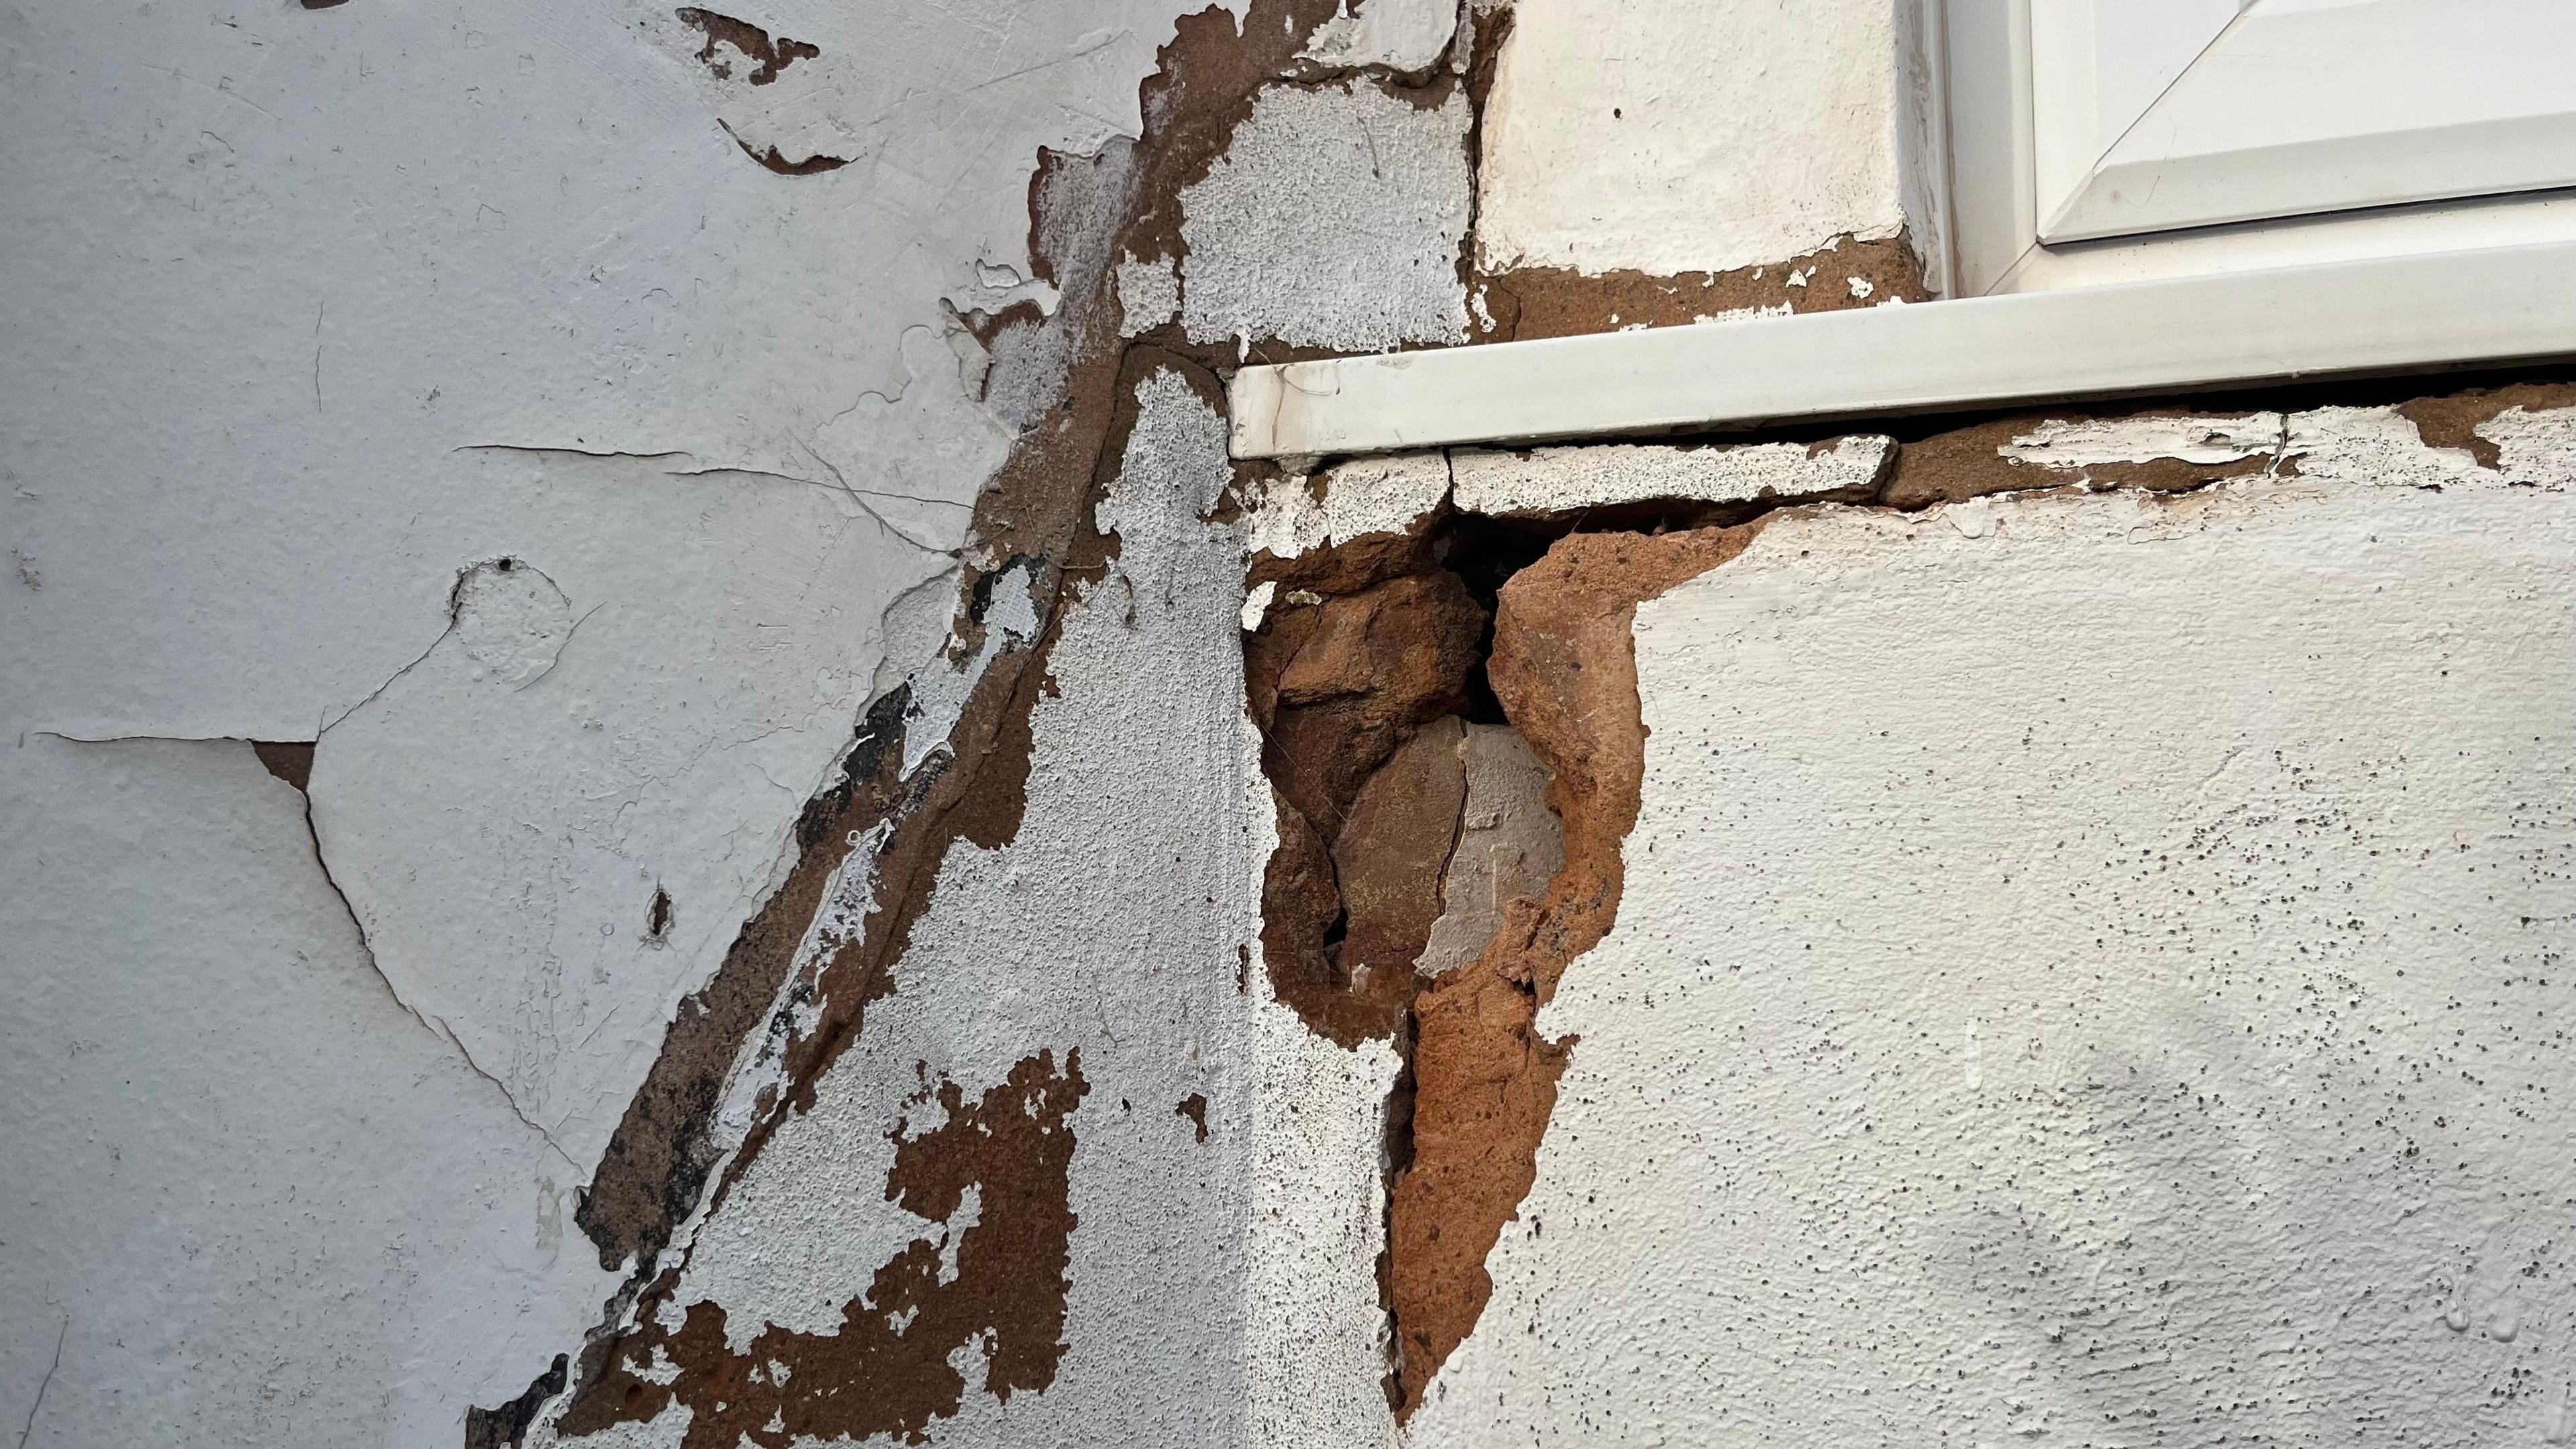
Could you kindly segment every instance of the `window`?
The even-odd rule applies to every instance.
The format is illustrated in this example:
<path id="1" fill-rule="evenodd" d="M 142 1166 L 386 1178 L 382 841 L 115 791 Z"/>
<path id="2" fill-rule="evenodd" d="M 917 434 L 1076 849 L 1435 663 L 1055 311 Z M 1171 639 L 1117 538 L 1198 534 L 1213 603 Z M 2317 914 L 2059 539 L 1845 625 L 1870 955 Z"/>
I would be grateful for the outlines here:
<path id="1" fill-rule="evenodd" d="M 2575 237 L 2576 116 L 2576 5 L 2564 0 L 1949 0 L 1943 24 L 1955 231 L 1949 276 L 1961 297 Z"/>
<path id="2" fill-rule="evenodd" d="M 2576 0 L 1915 0 L 1927 94 L 1898 98 L 1938 153 L 1914 158 L 1930 185 L 1913 220 L 1949 298 L 1918 304 L 1243 369 L 1232 386 L 1238 456 L 1359 452 L 1460 443 L 1632 435 L 2576 356 Z"/>

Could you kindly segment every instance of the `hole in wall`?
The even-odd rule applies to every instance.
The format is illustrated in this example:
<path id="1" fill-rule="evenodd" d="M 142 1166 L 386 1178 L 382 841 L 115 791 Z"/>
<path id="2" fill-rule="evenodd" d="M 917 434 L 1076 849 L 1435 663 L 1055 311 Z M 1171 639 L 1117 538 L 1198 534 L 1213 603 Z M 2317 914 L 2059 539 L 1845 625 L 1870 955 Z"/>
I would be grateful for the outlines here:
<path id="1" fill-rule="evenodd" d="M 657 942 L 666 940 L 674 922 L 674 906 L 671 898 L 666 891 L 657 885 L 648 907 L 647 934 L 650 939 Z"/>

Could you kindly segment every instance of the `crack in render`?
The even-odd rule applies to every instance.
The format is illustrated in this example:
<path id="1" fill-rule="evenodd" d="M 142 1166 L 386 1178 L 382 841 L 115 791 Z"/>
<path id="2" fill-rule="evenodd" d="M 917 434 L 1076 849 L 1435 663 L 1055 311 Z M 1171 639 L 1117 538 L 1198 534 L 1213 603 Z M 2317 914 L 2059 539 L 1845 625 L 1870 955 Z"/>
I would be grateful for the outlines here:
<path id="1" fill-rule="evenodd" d="M 380 964 L 367 928 L 331 869 L 318 835 L 309 788 L 297 786 L 302 802 L 307 844 L 314 862 L 350 924 L 371 973 L 393 1002 L 451 1050 L 468 1069 L 491 1084 L 515 1118 L 539 1136 L 554 1155 L 576 1174 L 582 1170 L 546 1127 L 528 1115 L 507 1083 L 483 1067 L 459 1037 L 444 1021 L 419 1009 L 405 999 Z"/>
<path id="2" fill-rule="evenodd" d="M 666 478 L 720 478 L 732 476 L 801 486 L 847 497 L 885 531 L 924 553 L 953 558 L 958 551 L 924 540 L 903 528 L 867 500 L 878 499 L 972 512 L 972 502 L 859 487 L 849 482 L 841 470 L 802 439 L 791 439 L 806 455 L 834 476 L 830 481 L 746 465 L 697 466 L 698 456 L 685 450 L 642 452 L 531 444 L 490 443 L 459 445 L 452 452 L 509 454 L 541 459 L 560 457 L 595 462 L 657 463 L 667 460 L 684 460 L 694 466 L 657 469 Z M 886 401 L 883 394 L 871 392 L 860 395 Z M 893 400 L 899 400 L 903 390 L 898 389 Z"/>
<path id="3" fill-rule="evenodd" d="M 446 1023 L 405 1001 L 379 962 L 366 926 L 332 871 L 319 840 L 308 783 L 317 741 L 252 740 L 236 736 L 172 736 L 148 735 L 82 736 L 49 730 L 24 732 L 84 744 L 109 744 L 125 742 L 234 743 L 249 745 L 265 770 L 298 792 L 309 854 L 351 926 L 371 974 L 396 1005 L 451 1050 L 470 1071 L 492 1084 L 515 1118 L 537 1134 L 554 1154 L 576 1173 L 581 1170 L 548 1129 L 527 1114 L 506 1083 L 483 1067 Z"/>
<path id="4" fill-rule="evenodd" d="M 17 1449 L 25 1449 L 29 1443 L 46 1395 L 60 1367 L 72 1317 L 70 1311 L 66 1309 L 49 1366 L 39 1384 L 17 1442 Z"/>

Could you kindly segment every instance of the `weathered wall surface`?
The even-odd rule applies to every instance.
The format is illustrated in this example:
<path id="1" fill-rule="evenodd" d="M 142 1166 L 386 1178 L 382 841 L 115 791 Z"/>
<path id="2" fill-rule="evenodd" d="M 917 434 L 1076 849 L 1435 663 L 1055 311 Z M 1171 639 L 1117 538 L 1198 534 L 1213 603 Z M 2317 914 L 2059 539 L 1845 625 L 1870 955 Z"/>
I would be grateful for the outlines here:
<path id="1" fill-rule="evenodd" d="M 1486 266 L 1565 266 L 1596 274 L 1622 268 L 1656 274 L 1729 271 L 1812 253 L 1840 237 L 1883 240 L 1901 231 L 1894 96 L 1899 62 L 1897 8 L 1882 0 L 1789 6 L 1733 0 L 1689 7 L 1609 5 L 1590 0 L 1518 0 L 1498 65 L 1484 135 L 1479 248 Z"/>
<path id="2" fill-rule="evenodd" d="M 8 987 L 0 1400 L 25 1442 L 552 1445 L 1649 1442 L 1720 1434 L 1973 1442 L 2474 1441 L 2568 1434 L 2556 969 L 2563 948 L 2570 397 L 2550 386 L 2381 407 L 2123 416 L 2117 406 L 1821 440 L 1413 454 L 1276 468 L 1225 459 L 1221 378 L 1238 363 L 1923 299 L 1912 7 L 1252 0 L 1240 9 L 1118 4 L 427 11 L 349 0 L 256 13 L 48 6 L 9 15 L 8 424 L 0 629 Z"/>
<path id="3" fill-rule="evenodd" d="M 1858 1442 L 2556 1442 L 2568 1433 L 2566 1012 L 2575 648 L 2576 513 L 2557 487 L 2517 487 L 2366 413 L 2288 418 L 2293 477 L 2249 477 L 2169 499 L 2133 492 L 1977 499 L 1918 514 L 1828 508 L 1779 518 L 1739 558 L 1639 609 L 1635 631 L 1646 772 L 1617 930 L 1570 969 L 1538 1026 L 1572 1046 L 1532 1188 L 1490 1259 L 1494 1298 L 1414 1423 L 1418 1443 L 1654 1443 L 1727 1437 Z M 2544 457 L 2576 447 L 2576 418 L 2550 415 Z"/>

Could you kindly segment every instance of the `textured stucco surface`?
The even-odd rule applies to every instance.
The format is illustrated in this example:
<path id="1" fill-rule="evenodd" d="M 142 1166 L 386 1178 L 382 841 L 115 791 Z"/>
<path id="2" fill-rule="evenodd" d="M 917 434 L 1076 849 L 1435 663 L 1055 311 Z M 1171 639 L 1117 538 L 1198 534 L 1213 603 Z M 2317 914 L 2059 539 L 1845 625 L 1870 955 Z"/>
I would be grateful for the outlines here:
<path id="1" fill-rule="evenodd" d="M 1461 449 L 1452 454 L 1456 506 L 1465 513 L 1545 515 L 1607 505 L 1666 499 L 1716 503 L 1745 502 L 1768 497 L 1804 497 L 1871 488 L 1880 478 L 1895 451 L 1891 438 L 1866 435 L 1832 440 L 1829 444 L 1774 443 L 1699 447 L 1622 444 L 1552 447 L 1520 451 Z"/>
<path id="2" fill-rule="evenodd" d="M 1375 82 L 1358 79 L 1312 88 L 1289 85 L 1267 88 L 1209 176 L 1184 193 L 1181 318 L 1192 339 L 1211 342 L 1265 338 L 1344 351 L 1389 350 L 1404 342 L 1459 342 L 1468 319 L 1457 265 L 1471 215 L 1467 95 L 1456 87 L 1435 107 L 1390 94 Z"/>
<path id="3" fill-rule="evenodd" d="M 830 1334 L 880 1266 L 914 1238 L 942 1245 L 967 1222 L 927 1223 L 887 1199 L 892 1131 L 920 1113 L 920 1084 L 950 1078 L 978 1091 L 1034 1052 L 1078 1053 L 1089 1090 L 1067 1124 L 1075 1136 L 1063 1357 L 1047 1390 L 999 1399 L 982 1391 L 978 1362 L 959 1412 L 929 1426 L 931 1443 L 1291 1443 L 1328 1428 L 1335 1442 L 1363 1442 L 1386 1426 L 1373 1255 L 1380 1208 L 1376 1143 L 1393 1054 L 1344 1051 L 1314 1037 L 1244 968 L 1259 931 L 1251 883 L 1270 845 L 1240 681 L 1243 525 L 1203 522 L 1229 480 L 1222 422 L 1175 372 L 1144 382 L 1141 415 L 1098 523 L 1119 541 L 1108 575 L 1085 587 L 1049 660 L 1056 691 L 1037 706 L 1026 818 L 1017 839 L 997 849 L 954 846 L 888 996 L 870 1006 L 864 1031 L 695 1233 L 667 1317 L 715 1302 L 738 1349 L 768 1324 Z M 639 1442 L 674 1442 L 690 1415 L 677 1406 L 641 1430 Z M 1205 1140 L 1178 1104 L 1201 1097 Z M 1150 728 L 1136 730 L 1138 700 L 1156 701 Z"/>
<path id="4" fill-rule="evenodd" d="M 1718 0 L 1687 6 L 1627 5 L 1591 0 L 1519 0 L 1482 131 L 1477 247 L 1484 267 L 1561 266 L 1588 272 L 1715 272 L 1801 257 L 1839 236 L 1890 238 L 1902 227 L 1895 120 L 1898 56 L 1895 10 L 1886 0 L 1821 0 L 1790 6 L 1771 0 Z"/>
<path id="5" fill-rule="evenodd" d="M 182 8 L 52 0 L 0 14 L 12 207 L 0 220 L 0 743 L 0 1098 L 0 1412 L 31 1449 L 99 1443 L 458 1446 L 472 1422 L 593 1449 L 872 1444 L 1169 1444 L 2562 1442 L 2573 1432 L 2561 1010 L 2569 870 L 2571 427 L 2535 393 L 2437 448 L 2399 407 L 1992 423 L 1949 440 L 1547 448 L 1230 465 L 1214 367 L 1254 355 L 1439 345 L 1640 325 L 1904 291 L 1895 149 L 1908 4 L 1628 6 L 1309 0 L 1198 12 L 1167 0 L 779 2 L 741 17 L 627 1 Z M 1246 699 L 1245 632 L 1395 583 L 1386 612 L 1345 608 L 1302 683 L 1414 699 L 1442 617 L 1472 637 L 1496 586 L 1565 527 L 1748 516 L 1783 499 L 1897 500 L 1934 510 L 1798 509 L 1740 558 L 1639 612 L 1647 782 L 1614 935 L 1570 962 L 1537 1031 L 1573 1043 L 1537 1174 L 1417 1418 L 1396 1425 L 1388 1190 L 1415 1160 L 1418 1018 L 1331 1036 L 1276 979 L 1260 913 L 1280 817 Z M 1431 922 L 1414 986 L 1461 977 L 1566 861 L 1545 768 L 1510 729 L 1446 717 L 1455 834 L 1385 828 L 1430 904 L 1364 890 L 1370 839 L 1332 837 L 1340 905 Z M 674 1007 L 755 936 L 779 964 L 661 1108 L 699 1108 L 722 1199 L 636 1168 L 660 1271 L 620 1275 L 587 1240 L 604 1143 L 675 1048 Z M 590 1334 L 645 1345 L 627 1383 L 577 1404 Z M 1093 263 L 1112 273 L 1131 353 L 1078 328 Z M 314 742 L 306 791 L 264 769 L 249 740 Z"/>
<path id="6" fill-rule="evenodd" d="M 2576 908 L 2574 510 L 2562 491 L 2512 487 L 2378 428 L 2382 410 L 2294 416 L 2310 464 L 2368 457 L 2336 478 L 2240 479 L 2171 501 L 2135 493 L 1997 497 L 1914 516 L 1825 508 L 1775 521 L 1742 557 L 1640 609 L 1635 631 L 1648 767 L 1618 929 L 1570 972 L 1540 1026 L 1577 1040 L 1530 1194 L 1489 1260 L 1496 1295 L 1413 1426 L 1419 1444 L 1762 1442 L 2152 1444 L 2554 1442 L 2568 1432 L 2569 1291 L 2566 923 Z"/>

